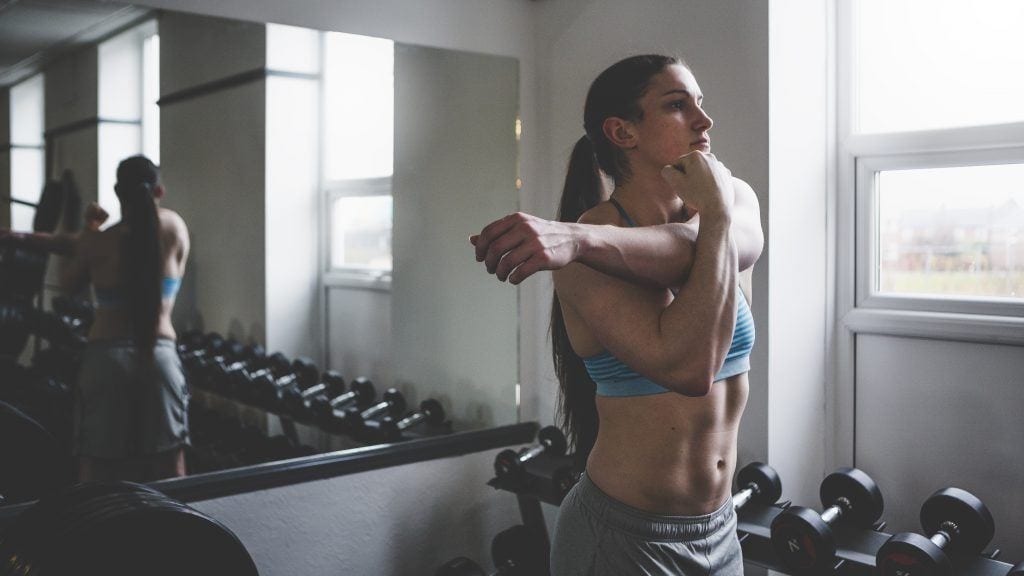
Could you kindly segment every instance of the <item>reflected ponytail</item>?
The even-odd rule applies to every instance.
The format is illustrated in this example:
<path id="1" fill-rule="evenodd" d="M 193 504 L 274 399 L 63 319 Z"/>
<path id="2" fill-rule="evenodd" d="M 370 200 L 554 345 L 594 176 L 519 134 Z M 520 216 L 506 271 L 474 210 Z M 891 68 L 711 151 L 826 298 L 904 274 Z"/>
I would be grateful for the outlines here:
<path id="1" fill-rule="evenodd" d="M 135 347 L 141 358 L 152 359 L 155 345 L 162 302 L 161 280 L 163 259 L 159 233 L 159 220 L 153 192 L 158 183 L 157 167 L 145 156 L 133 156 L 121 162 L 117 172 L 118 183 L 116 188 L 122 209 L 122 218 L 128 232 L 123 237 L 121 253 L 122 257 L 123 284 L 126 288 L 131 316 Z"/>

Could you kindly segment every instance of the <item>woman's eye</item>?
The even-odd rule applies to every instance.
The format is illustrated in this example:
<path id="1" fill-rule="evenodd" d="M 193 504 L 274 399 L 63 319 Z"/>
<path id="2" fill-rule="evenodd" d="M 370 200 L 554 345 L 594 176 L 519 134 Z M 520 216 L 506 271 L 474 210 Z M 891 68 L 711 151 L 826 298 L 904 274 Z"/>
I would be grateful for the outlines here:
<path id="1" fill-rule="evenodd" d="M 682 100 L 677 100 L 679 101 L 673 101 L 670 105 L 671 107 L 675 109 L 682 110 L 685 108 L 686 102 Z"/>

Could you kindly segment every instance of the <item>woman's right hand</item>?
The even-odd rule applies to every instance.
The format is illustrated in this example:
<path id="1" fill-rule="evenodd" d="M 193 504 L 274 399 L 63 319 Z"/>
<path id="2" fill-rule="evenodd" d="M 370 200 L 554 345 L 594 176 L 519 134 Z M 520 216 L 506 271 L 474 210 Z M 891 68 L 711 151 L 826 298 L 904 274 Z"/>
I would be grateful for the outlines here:
<path id="1" fill-rule="evenodd" d="M 699 151 L 692 151 L 682 156 L 672 164 L 664 167 L 661 173 L 663 178 L 672 186 L 678 196 L 704 216 L 710 216 L 716 214 L 729 215 L 734 201 L 734 193 L 731 172 L 711 154 Z"/>
<path id="2" fill-rule="evenodd" d="M 101 225 L 109 218 L 109 214 L 96 202 L 91 202 L 86 208 L 84 213 L 85 227 L 91 231 L 98 231 Z"/>

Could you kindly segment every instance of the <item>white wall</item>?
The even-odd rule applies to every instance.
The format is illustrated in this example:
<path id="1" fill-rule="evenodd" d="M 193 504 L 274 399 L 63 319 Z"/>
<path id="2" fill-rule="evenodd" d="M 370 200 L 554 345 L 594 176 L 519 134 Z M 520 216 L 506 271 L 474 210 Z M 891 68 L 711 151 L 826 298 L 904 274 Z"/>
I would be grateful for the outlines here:
<path id="1" fill-rule="evenodd" d="M 770 216 L 767 238 L 770 249 L 769 314 L 770 355 L 768 380 L 771 384 L 768 414 L 768 458 L 783 480 L 785 497 L 807 506 L 817 507 L 820 482 L 825 475 L 828 434 L 825 409 L 828 296 L 827 206 L 831 157 L 834 150 L 829 144 L 829 49 L 827 3 L 819 0 L 778 0 L 771 2 L 770 19 L 770 191 L 767 207 Z"/>
<path id="2" fill-rule="evenodd" d="M 265 243 L 266 201 L 266 81 L 260 80 L 213 93 L 161 106 L 161 175 L 168 193 L 161 204 L 180 213 L 189 228 L 192 248 L 183 284 L 173 312 L 177 329 L 198 327 L 249 341 L 266 342 L 266 256 Z M 161 15 L 161 97 L 263 66 L 265 59 L 266 29 L 260 25 L 168 13 Z"/>
<path id="3" fill-rule="evenodd" d="M 239 537 L 253 557 L 262 576 L 332 576 L 343 575 L 404 576 L 432 574 L 439 565 L 456 556 L 466 556 L 490 568 L 490 538 L 505 528 L 522 523 L 515 495 L 484 486 L 491 476 L 495 450 L 436 460 L 194 503 L 195 508 L 221 521 Z"/>

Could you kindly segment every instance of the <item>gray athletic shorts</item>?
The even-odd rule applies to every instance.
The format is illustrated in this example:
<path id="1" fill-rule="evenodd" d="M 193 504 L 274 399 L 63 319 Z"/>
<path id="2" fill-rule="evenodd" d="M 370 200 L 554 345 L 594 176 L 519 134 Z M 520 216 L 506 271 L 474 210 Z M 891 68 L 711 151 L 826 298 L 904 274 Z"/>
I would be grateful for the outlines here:
<path id="1" fill-rule="evenodd" d="M 189 395 L 182 367 L 174 341 L 160 338 L 154 348 L 155 363 L 144 368 L 137 366 L 135 346 L 131 341 L 121 340 L 90 342 L 85 349 L 74 394 L 72 451 L 75 455 L 108 459 L 119 459 L 151 455 L 189 445 L 188 414 Z"/>
<path id="2" fill-rule="evenodd" d="M 563 500 L 559 512 L 551 549 L 551 576 L 573 576 L 686 575 L 742 576 L 743 572 L 742 550 L 736 532 L 736 517 L 731 499 L 715 512 L 700 516 L 673 516 L 653 514 L 629 506 L 612 498 L 595 485 L 584 472 L 578 483 Z"/>

